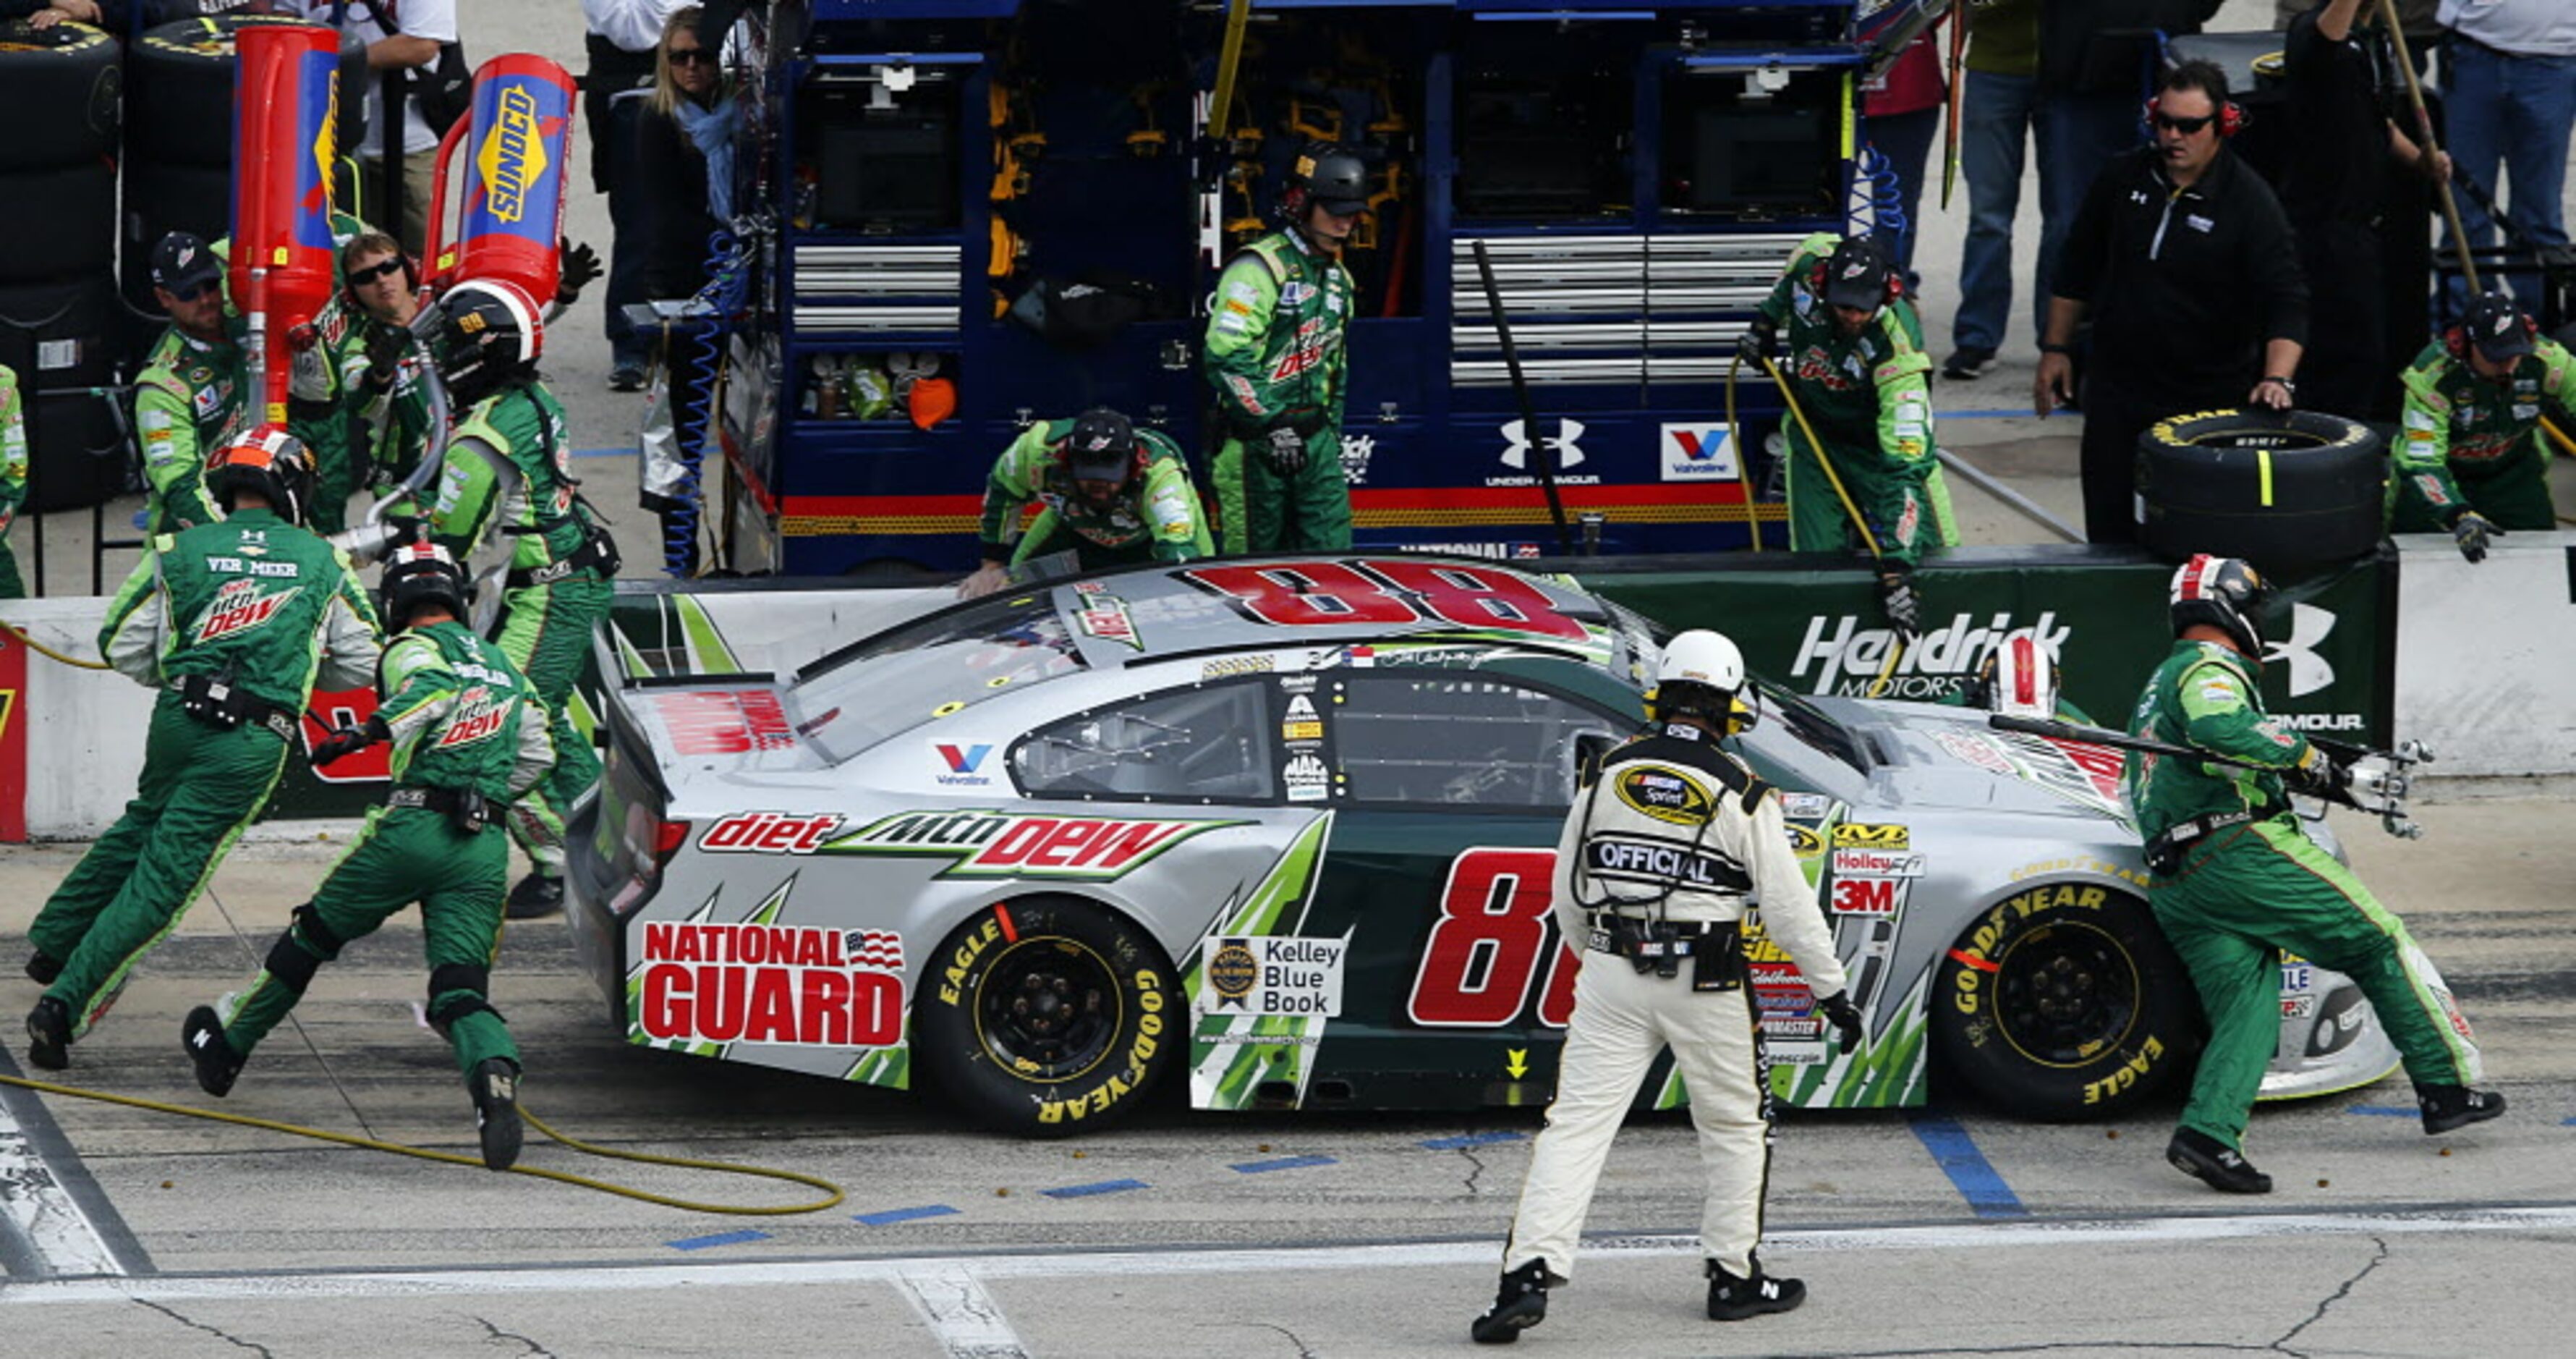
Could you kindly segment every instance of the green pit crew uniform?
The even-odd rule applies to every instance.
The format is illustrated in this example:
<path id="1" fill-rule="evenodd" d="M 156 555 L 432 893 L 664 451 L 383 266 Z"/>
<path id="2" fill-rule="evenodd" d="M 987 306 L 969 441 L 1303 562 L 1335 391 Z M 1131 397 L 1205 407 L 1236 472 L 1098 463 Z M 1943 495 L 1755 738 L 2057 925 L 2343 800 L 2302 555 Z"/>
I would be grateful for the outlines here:
<path id="1" fill-rule="evenodd" d="M 373 318 L 353 315 L 340 361 L 351 413 L 352 469 L 363 483 L 382 489 L 405 482 L 422 464 L 431 437 L 426 360 L 418 350 L 407 347 L 389 387 L 371 388 L 366 380 L 372 370 L 365 353 L 368 336 L 390 326 Z"/>
<path id="2" fill-rule="evenodd" d="M 545 777 L 556 761 L 546 713 L 501 650 L 457 622 L 439 622 L 402 633 L 382 653 L 377 716 L 391 735 L 393 792 L 386 805 L 370 809 L 360 835 L 275 945 L 249 987 L 217 1006 L 226 1042 L 242 1059 L 298 1002 L 317 969 L 410 903 L 419 901 L 430 977 L 427 1017 L 450 1041 L 463 1074 L 494 1057 L 519 1065 L 519 1055 L 503 1018 L 488 1002 L 489 976 L 500 943 L 508 854 L 506 833 L 480 821 L 461 829 L 451 808 L 463 791 L 481 796 L 496 810 Z"/>
<path id="3" fill-rule="evenodd" d="M 2434 967 L 2398 920 L 2348 870 L 2308 838 L 2287 802 L 2280 772 L 2323 760 L 2304 735 L 2269 718 L 2261 708 L 2254 664 L 2224 645 L 2182 639 L 2155 673 L 2137 703 L 2131 734 L 2259 766 L 2249 769 L 2135 752 L 2126 756 L 2124 791 L 2147 845 L 2180 841 L 2179 860 L 2149 877 L 2152 912 L 2194 979 L 2212 1028 L 2180 1123 L 2237 1150 L 2279 1034 L 2279 951 L 2284 949 L 2349 976 L 2361 987 L 2417 1083 L 2467 1085 L 2476 1077 L 2480 1060 L 2469 1026 Z"/>
<path id="4" fill-rule="evenodd" d="M 552 715 L 556 762 L 552 774 L 510 807 L 510 831 L 543 877 L 560 879 L 564 870 L 564 817 L 571 804 L 597 783 L 601 766 L 590 744 L 574 728 L 569 707 L 595 628 L 610 613 L 616 558 L 613 546 L 576 493 L 563 408 L 542 384 L 532 379 L 510 385 L 477 403 L 457 426 L 446 449 L 429 520 L 431 539 L 462 563 L 495 534 L 508 537 L 512 544 L 499 633 L 494 640 Z"/>
<path id="5" fill-rule="evenodd" d="M 28 450 L 24 413 L 15 370 L 0 364 L 0 600 L 25 598 L 26 590 L 12 549 L 8 546 L 5 535 L 25 501 L 27 492 Z"/>
<path id="6" fill-rule="evenodd" d="M 2557 527 L 2547 475 L 2551 455 L 2537 426 L 2546 406 L 2553 406 L 2571 434 L 2576 434 L 2576 358 L 2551 339 L 2541 336 L 2501 382 L 2482 379 L 2440 339 L 2428 346 L 2401 377 L 2404 400 L 2392 488 L 2394 532 L 2445 531 L 2459 514 L 2473 510 L 2503 530 L 2551 531 Z"/>
<path id="7" fill-rule="evenodd" d="M 1223 271 L 1205 338 L 1206 374 L 1216 393 L 1221 442 L 1213 467 L 1226 553 L 1345 550 L 1352 543 L 1349 491 L 1340 455 L 1347 364 L 1346 332 L 1354 309 L 1354 283 L 1339 258 L 1314 251 L 1294 230 L 1280 230 L 1253 240 Z M 1280 474 L 1269 461 L 1268 432 L 1283 427 L 1304 436 L 1305 465 L 1295 474 Z"/>
<path id="8" fill-rule="evenodd" d="M 1075 420 L 1031 424 L 1001 455 L 988 478 L 980 529 L 984 560 L 1017 563 L 1064 550 L 1075 550 L 1082 570 L 1149 562 L 1178 562 L 1214 554 L 1180 448 L 1160 432 L 1141 430 L 1136 435 L 1147 451 L 1144 470 L 1108 506 L 1096 506 L 1082 496 L 1071 473 L 1063 468 L 1054 449 L 1071 436 Z M 1044 506 L 1013 549 L 1012 541 L 1032 500 Z"/>
<path id="9" fill-rule="evenodd" d="M 69 1008 L 75 1036 L 86 1031 L 113 1001 L 135 964 L 175 924 L 243 829 L 260 814 L 299 736 L 303 713 L 316 685 L 340 691 L 368 684 L 381 650 L 375 611 L 343 552 L 266 508 L 244 508 L 220 522 L 156 538 L 111 604 L 98 644 L 116 670 L 161 693 L 151 716 L 137 795 L 56 890 L 29 928 L 30 943 L 62 968 L 45 993 Z M 230 688 L 237 725 L 192 716 L 183 695 L 215 684 Z"/>
<path id="10" fill-rule="evenodd" d="M 136 384 L 135 415 L 147 487 L 148 530 L 157 536 L 219 521 L 223 517 L 206 488 L 205 465 L 254 396 L 248 389 L 245 353 L 235 333 L 219 344 L 192 338 L 174 325 L 167 329 L 150 352 Z"/>
<path id="11" fill-rule="evenodd" d="M 1779 367 L 1795 385 L 1797 401 L 1884 557 L 1913 567 L 1925 551 L 1957 542 L 1944 483 L 1939 476 L 1927 375 L 1932 365 L 1922 345 L 1920 321 L 1910 302 L 1901 298 L 1886 302 L 1856 338 L 1842 335 L 1813 280 L 1841 241 L 1834 233 L 1817 233 L 1799 244 L 1784 274 L 1757 310 L 1778 328 L 1784 355 Z M 1805 430 L 1790 418 L 1783 426 L 1789 447 L 1787 496 L 1793 552 L 1867 551 Z"/>
<path id="12" fill-rule="evenodd" d="M 355 460 L 360 442 L 352 428 L 360 395 L 347 368 L 360 331 L 345 300 L 334 296 L 312 319 L 317 342 L 295 357 L 296 368 L 290 401 L 288 429 L 306 448 L 313 464 L 312 504 L 306 509 L 305 522 L 315 533 L 336 534 L 345 529 L 346 504 L 361 480 Z"/>

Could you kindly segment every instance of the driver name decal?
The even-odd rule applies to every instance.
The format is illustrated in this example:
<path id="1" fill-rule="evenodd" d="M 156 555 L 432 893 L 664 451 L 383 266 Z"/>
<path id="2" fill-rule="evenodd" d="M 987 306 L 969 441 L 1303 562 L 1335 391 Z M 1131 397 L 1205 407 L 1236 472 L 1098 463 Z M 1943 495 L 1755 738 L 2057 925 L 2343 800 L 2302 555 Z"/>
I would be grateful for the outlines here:
<path id="1" fill-rule="evenodd" d="M 906 812 L 887 816 L 822 845 L 823 853 L 859 855 L 944 855 L 957 859 L 937 877 L 1031 877 L 1114 880 L 1199 832 L 1246 823 L 1230 820 L 1176 820 L 1046 816 L 983 810 L 950 812 Z"/>

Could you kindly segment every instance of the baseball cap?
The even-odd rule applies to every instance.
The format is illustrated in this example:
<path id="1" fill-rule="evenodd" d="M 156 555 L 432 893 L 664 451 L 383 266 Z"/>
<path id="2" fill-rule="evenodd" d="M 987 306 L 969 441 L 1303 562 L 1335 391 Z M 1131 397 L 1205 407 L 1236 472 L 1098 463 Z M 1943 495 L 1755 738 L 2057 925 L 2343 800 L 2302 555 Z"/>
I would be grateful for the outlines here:
<path id="1" fill-rule="evenodd" d="M 1068 439 L 1067 462 L 1077 480 L 1125 481 L 1134 456 L 1136 441 L 1130 420 L 1120 412 L 1105 408 L 1095 408 L 1078 415 Z"/>
<path id="2" fill-rule="evenodd" d="M 1827 261 L 1824 299 L 1828 305 L 1874 311 L 1887 301 L 1889 268 L 1873 241 L 1866 237 L 1854 237 L 1841 243 Z"/>
<path id="3" fill-rule="evenodd" d="M 2492 362 L 2505 362 L 2522 358 L 2535 351 L 2531 328 L 2509 295 L 2499 292 L 2480 294 L 2471 304 L 2464 324 L 2467 333 L 2480 355 Z"/>
<path id="4" fill-rule="evenodd" d="M 174 231 L 165 235 L 154 247 L 150 262 L 151 278 L 155 287 L 177 294 L 185 294 L 202 285 L 219 281 L 224 273 L 223 264 L 201 238 L 185 231 Z"/>

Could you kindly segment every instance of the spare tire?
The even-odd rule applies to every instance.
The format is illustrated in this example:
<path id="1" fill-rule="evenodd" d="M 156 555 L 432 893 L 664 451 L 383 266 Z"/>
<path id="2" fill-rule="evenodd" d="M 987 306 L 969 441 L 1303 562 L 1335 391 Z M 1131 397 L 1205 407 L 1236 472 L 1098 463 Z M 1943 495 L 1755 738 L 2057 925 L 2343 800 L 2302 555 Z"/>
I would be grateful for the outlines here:
<path id="1" fill-rule="evenodd" d="M 116 154 L 121 77 L 119 43 L 106 32 L 85 24 L 66 22 L 39 30 L 23 20 L 0 21 L 0 129 L 0 172 L 111 159 Z"/>
<path id="2" fill-rule="evenodd" d="M 230 166 L 233 154 L 234 90 L 237 55 L 234 34 L 244 26 L 284 24 L 325 27 L 284 15 L 228 14 L 217 17 L 176 21 L 148 29 L 133 45 L 127 99 L 127 146 L 132 153 L 165 161 L 206 166 Z M 365 43 L 352 32 L 339 34 L 338 146 L 343 154 L 352 153 L 363 126 L 367 72 Z"/>
<path id="3" fill-rule="evenodd" d="M 2382 532 L 2387 464 L 2382 438 L 2365 425 L 2325 413 L 2224 410 L 2175 416 L 2153 425 L 2138 438 L 2137 488 L 2144 510 L 2141 539 L 2152 550 L 2177 562 L 2201 552 L 2244 558 L 2273 573 L 2361 556 L 2374 548 Z"/>
<path id="4" fill-rule="evenodd" d="M 57 280 L 106 271 L 113 266 L 116 231 L 116 171 L 111 161 L 99 159 L 69 166 L 0 172 L 0 228 L 0 284 Z"/>

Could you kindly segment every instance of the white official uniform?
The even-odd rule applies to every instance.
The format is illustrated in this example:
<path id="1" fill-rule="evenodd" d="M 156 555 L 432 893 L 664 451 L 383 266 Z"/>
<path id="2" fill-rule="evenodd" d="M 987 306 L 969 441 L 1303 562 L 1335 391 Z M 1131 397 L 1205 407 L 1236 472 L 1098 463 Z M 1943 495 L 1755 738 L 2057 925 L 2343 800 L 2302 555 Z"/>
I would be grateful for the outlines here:
<path id="1" fill-rule="evenodd" d="M 1556 1093 L 1535 1148 L 1503 1263 L 1506 1272 L 1539 1259 L 1553 1276 L 1569 1279 L 1577 1238 L 1611 1142 L 1657 1054 L 1669 1044 L 1686 1085 L 1708 1187 L 1700 1236 L 1704 1255 L 1738 1278 L 1749 1277 L 1761 1227 L 1770 1143 L 1771 1107 L 1762 1045 L 1747 990 L 1695 991 L 1696 959 L 1682 958 L 1675 977 L 1661 977 L 1610 951 L 1594 924 L 1600 911 L 1680 922 L 1737 922 L 1758 901 L 1767 935 L 1787 949 L 1818 999 L 1841 991 L 1846 983 L 1828 928 L 1785 835 L 1779 802 L 1739 759 L 1683 727 L 1619 746 L 1578 793 L 1557 848 L 1552 905 L 1565 938 L 1582 951 Z"/>

